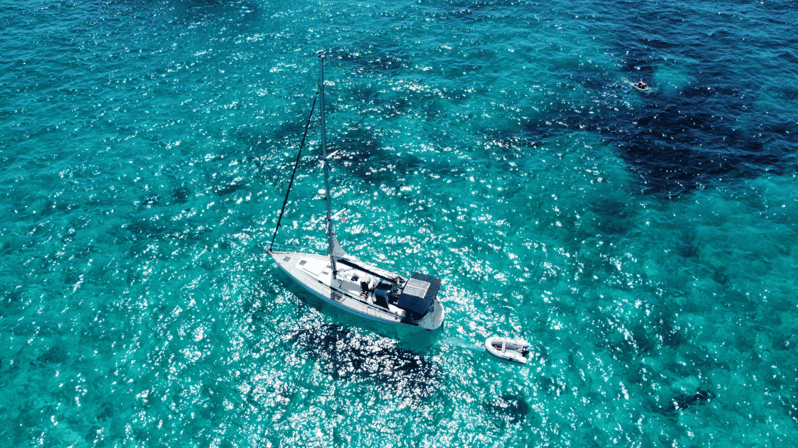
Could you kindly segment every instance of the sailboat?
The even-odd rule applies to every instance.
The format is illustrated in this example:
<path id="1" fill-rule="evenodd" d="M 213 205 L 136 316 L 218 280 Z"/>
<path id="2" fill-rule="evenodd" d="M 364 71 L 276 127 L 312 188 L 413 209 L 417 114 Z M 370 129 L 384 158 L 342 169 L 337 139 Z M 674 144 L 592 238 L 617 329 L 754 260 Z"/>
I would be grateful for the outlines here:
<path id="1" fill-rule="evenodd" d="M 405 277 L 365 262 L 344 252 L 336 237 L 333 223 L 330 187 L 329 164 L 327 152 L 324 98 L 324 82 L 323 55 L 319 55 L 319 83 L 317 97 L 320 101 L 321 150 L 324 173 L 324 193 L 326 204 L 326 232 L 328 247 L 327 254 L 272 250 L 274 243 L 287 202 L 313 112 L 313 107 L 305 131 L 283 205 L 271 243 L 267 251 L 282 271 L 309 293 L 327 303 L 359 317 L 383 323 L 433 331 L 443 324 L 445 310 L 438 297 L 441 286 L 441 280 L 432 276 L 417 272 Z"/>

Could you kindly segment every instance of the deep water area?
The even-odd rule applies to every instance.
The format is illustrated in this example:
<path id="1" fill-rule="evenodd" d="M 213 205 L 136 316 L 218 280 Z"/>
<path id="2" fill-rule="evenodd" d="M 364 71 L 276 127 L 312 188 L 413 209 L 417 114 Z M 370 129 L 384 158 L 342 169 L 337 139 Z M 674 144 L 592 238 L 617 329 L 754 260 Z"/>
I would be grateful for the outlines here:
<path id="1" fill-rule="evenodd" d="M 382 447 L 786 447 L 798 438 L 798 200 L 796 152 L 798 145 L 798 4 L 784 0 L 606 1 L 417 1 L 0 0 L 0 376 L 0 438 L 10 447 L 126 446 L 213 447 L 365 446 Z M 266 255 L 316 90 L 319 51 L 325 54 L 326 125 L 331 155 L 331 192 L 338 238 L 346 252 L 407 276 L 416 271 L 440 277 L 446 324 L 436 332 L 416 332 L 359 320 L 305 294 Z M 319 122 L 313 118 L 276 245 L 325 252 Z M 486 354 L 482 343 L 491 335 L 516 336 L 533 344 L 528 365 L 507 364 Z"/>

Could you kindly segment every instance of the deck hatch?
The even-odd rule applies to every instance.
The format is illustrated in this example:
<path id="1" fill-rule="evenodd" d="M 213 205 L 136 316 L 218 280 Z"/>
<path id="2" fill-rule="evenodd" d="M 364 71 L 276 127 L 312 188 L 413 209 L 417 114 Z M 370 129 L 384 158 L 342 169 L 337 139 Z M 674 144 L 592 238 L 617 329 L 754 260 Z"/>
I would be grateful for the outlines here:
<path id="1" fill-rule="evenodd" d="M 329 267 L 327 260 L 303 259 L 299 264 L 305 271 L 313 276 L 318 278 L 322 273 L 324 269 Z"/>

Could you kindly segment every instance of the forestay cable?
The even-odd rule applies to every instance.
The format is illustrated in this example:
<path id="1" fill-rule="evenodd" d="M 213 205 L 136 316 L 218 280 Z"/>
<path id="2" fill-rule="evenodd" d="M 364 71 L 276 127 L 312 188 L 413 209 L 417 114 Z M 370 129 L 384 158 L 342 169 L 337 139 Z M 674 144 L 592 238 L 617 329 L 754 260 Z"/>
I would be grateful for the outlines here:
<path id="1" fill-rule="evenodd" d="M 307 122 L 295 163 L 284 200 L 274 233 L 268 250 L 271 252 L 284 212 L 292 186 L 297 168 L 300 161 L 301 152 L 304 145 L 315 106 L 317 100 L 319 96 L 319 91 L 317 90 Z"/>

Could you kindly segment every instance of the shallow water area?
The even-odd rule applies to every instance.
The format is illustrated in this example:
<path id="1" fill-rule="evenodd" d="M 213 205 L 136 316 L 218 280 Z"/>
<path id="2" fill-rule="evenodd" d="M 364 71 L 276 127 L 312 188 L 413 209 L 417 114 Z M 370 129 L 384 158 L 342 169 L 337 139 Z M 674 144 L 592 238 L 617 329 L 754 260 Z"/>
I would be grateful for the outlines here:
<path id="1" fill-rule="evenodd" d="M 25 3 L 1 2 L 0 119 L 0 339 L 0 438 L 12 446 L 661 446 L 785 446 L 797 436 L 798 312 L 792 293 L 798 274 L 795 85 L 797 41 L 790 39 L 798 8 L 788 1 L 648 4 L 430 1 L 362 3 L 162 0 L 147 2 L 40 0 Z M 318 51 L 326 52 L 327 129 L 332 155 L 332 189 L 338 237 L 346 251 L 406 275 L 418 270 L 442 278 L 446 325 L 430 334 L 362 322 L 303 294 L 266 255 L 315 90 Z M 277 245 L 325 251 L 318 123 L 313 120 Z M 493 334 L 521 337 L 534 345 L 528 366 L 500 362 L 483 351 L 484 340 Z M 630 85 L 642 80 L 651 87 L 642 93 Z"/>

